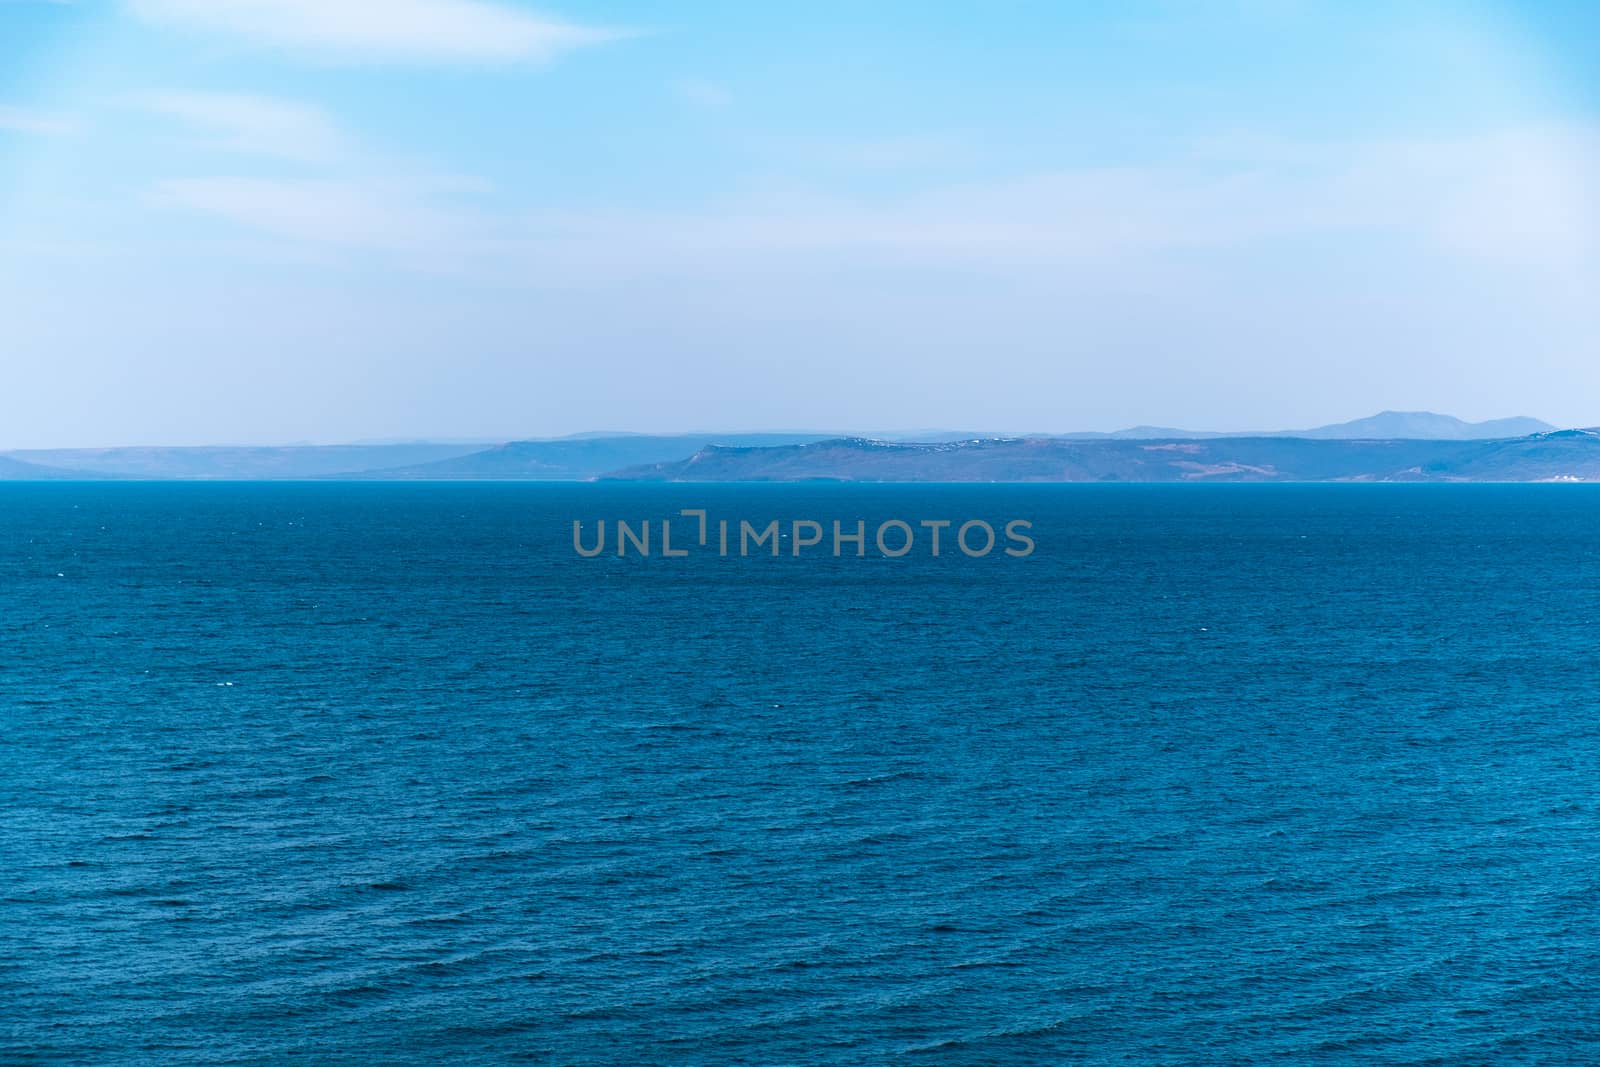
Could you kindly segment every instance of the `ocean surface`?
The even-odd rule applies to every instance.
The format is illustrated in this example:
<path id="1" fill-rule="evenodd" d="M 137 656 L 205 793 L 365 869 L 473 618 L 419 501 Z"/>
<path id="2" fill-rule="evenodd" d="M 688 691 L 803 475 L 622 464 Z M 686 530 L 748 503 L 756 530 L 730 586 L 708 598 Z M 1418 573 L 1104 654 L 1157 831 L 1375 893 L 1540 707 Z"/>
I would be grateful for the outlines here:
<path id="1" fill-rule="evenodd" d="M 0 1061 L 6 1064 L 507 1063 L 611 1065 L 834 1064 L 1600 1064 L 1600 488 L 1584 486 L 832 486 L 0 483 Z M 885 559 L 870 538 L 886 519 L 1031 521 L 1032 555 L 968 557 L 950 547 Z M 715 554 L 717 519 L 869 521 L 867 553 Z M 671 532 L 688 557 L 579 556 L 570 524 L 662 519 L 688 507 L 708 510 L 712 549 L 681 516 Z"/>

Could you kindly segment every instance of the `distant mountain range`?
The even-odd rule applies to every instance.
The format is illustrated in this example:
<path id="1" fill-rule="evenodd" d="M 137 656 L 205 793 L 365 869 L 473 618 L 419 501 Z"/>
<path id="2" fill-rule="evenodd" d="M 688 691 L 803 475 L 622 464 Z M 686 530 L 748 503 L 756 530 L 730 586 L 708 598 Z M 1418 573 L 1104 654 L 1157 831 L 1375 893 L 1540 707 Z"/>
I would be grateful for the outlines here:
<path id="1" fill-rule="evenodd" d="M 410 464 L 434 462 L 479 451 L 484 445 L 424 443 L 320 446 L 300 445 L 269 447 L 220 446 L 183 447 L 136 447 L 15 451 L 5 454 L 12 461 L 69 471 L 69 476 L 169 480 L 261 480 L 318 478 Z"/>
<path id="2" fill-rule="evenodd" d="M 84 472 L 54 468 L 46 465 L 21 461 L 5 456 L 0 456 L 0 481 L 31 480 L 64 480 L 81 479 L 85 477 Z"/>
<path id="3" fill-rule="evenodd" d="M 632 468 L 612 476 L 619 479 L 669 481 L 783 481 L 822 480 L 928 482 L 1065 482 L 1348 481 L 1600 481 L 1600 430 L 1568 430 L 1509 439 L 1478 441 L 1327 439 L 1268 437 L 1165 440 L 1071 440 L 1059 438 L 978 439 L 946 443 L 900 443 L 851 438 L 773 448 L 708 447 L 683 460 Z"/>
<path id="4" fill-rule="evenodd" d="M 1005 436 L 930 430 L 908 435 L 845 438 L 821 433 L 585 434 L 556 439 L 515 441 L 486 448 L 479 444 L 422 442 L 326 446 L 72 449 L 19 451 L 0 455 L 0 480 L 125 479 L 196 480 L 588 480 L 598 478 L 677 480 L 752 480 L 825 479 L 939 481 L 1398 480 L 1600 480 L 1600 436 L 1591 431 L 1559 431 L 1536 419 L 1516 418 L 1474 423 L 1428 412 L 1384 412 L 1369 418 L 1306 430 L 1234 434 L 1142 427 L 1107 433 Z"/>
<path id="5" fill-rule="evenodd" d="M 1050 435 L 1067 439 L 1100 439 L 1158 440 L 1254 437 L 1292 437 L 1309 439 L 1438 440 L 1480 440 L 1523 436 L 1555 430 L 1555 426 L 1531 417 L 1515 417 L 1472 423 L 1451 416 L 1427 412 L 1405 412 L 1385 411 L 1376 415 L 1348 422 L 1301 430 L 1235 433 L 1184 430 L 1149 426 L 1142 426 L 1106 433 L 1077 433 Z"/>
<path id="6" fill-rule="evenodd" d="M 776 447 L 825 440 L 827 435 L 755 433 L 723 435 L 626 435 L 595 437 L 585 435 L 555 440 L 510 442 L 493 448 L 444 460 L 369 472 L 365 477 L 384 480 L 445 479 L 454 480 L 518 479 L 541 480 L 587 480 L 622 468 L 683 458 L 710 443 L 739 447 Z"/>

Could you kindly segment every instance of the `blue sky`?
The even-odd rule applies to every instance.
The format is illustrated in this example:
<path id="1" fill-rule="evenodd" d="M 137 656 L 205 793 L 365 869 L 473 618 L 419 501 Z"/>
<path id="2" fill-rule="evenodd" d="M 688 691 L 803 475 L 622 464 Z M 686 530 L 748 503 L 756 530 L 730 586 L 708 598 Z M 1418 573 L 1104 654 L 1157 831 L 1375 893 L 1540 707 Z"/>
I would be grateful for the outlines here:
<path id="1" fill-rule="evenodd" d="M 1432 408 L 1474 419 L 1528 413 L 1565 425 L 1600 424 L 1600 5 L 1565 3 L 1218 0 L 1214 3 L 523 4 L 514 0 L 0 0 L 0 447 L 539 436 L 590 430 L 967 428 L 1008 432 L 1107 429 L 1138 423 L 1225 429 L 1312 425 L 1390 409 Z"/>

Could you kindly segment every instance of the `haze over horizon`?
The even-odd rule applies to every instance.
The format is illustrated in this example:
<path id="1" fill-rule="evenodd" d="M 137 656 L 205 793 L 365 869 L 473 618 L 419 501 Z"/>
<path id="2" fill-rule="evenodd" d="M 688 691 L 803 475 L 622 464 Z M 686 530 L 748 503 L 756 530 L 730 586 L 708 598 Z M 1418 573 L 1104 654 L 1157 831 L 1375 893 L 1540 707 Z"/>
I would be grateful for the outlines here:
<path id="1" fill-rule="evenodd" d="M 716 426 L 837 430 L 937 427 L 1004 432 L 1109 432 L 1140 424 L 1217 431 L 1323 426 L 1377 411 L 1444 411 L 1471 422 L 1527 415 L 1567 428 L 1600 422 L 1600 76 L 1587 43 L 1600 38 L 1600 7 L 1576 1 L 1354 4 L 1296 0 L 987 7 L 833 3 L 740 9 L 627 0 L 540 6 L 505 0 L 103 0 L 73 4 L 5 0 L 0 13 L 0 449 L 554 437 L 606 428 L 653 434 Z"/>
<path id="2" fill-rule="evenodd" d="M 970 436 L 993 438 L 1142 439 L 1154 437 L 1226 438 L 1302 436 L 1313 439 L 1478 440 L 1524 436 L 1557 430 L 1593 428 L 1557 426 L 1531 416 L 1511 416 L 1474 422 L 1430 411 L 1403 412 L 1385 411 L 1368 416 L 1315 427 L 1221 430 L 1192 427 L 1162 427 L 1146 423 L 1106 432 L 1038 428 L 1017 430 L 973 426 L 905 428 L 822 427 L 708 428 L 651 432 L 624 430 L 595 430 L 556 435 L 523 434 L 499 438 L 487 437 L 431 438 L 421 435 L 355 440 L 250 442 L 228 441 L 182 444 L 84 444 L 38 449 L 8 447 L 0 441 L 0 456 L 29 457 L 49 455 L 61 458 L 74 453 L 155 452 L 165 450 L 192 450 L 222 453 L 249 449 L 270 450 L 368 449 L 410 445 L 454 446 L 460 454 L 507 444 L 612 441 L 634 438 L 700 440 L 711 443 L 738 439 L 790 437 L 817 440 L 833 437 L 906 442 L 955 440 Z"/>

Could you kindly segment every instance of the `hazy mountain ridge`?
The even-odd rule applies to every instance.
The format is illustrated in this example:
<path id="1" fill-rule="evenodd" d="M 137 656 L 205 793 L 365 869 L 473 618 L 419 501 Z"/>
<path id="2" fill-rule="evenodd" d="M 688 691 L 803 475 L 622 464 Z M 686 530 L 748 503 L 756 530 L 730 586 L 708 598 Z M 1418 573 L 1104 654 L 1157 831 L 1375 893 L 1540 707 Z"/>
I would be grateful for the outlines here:
<path id="1" fill-rule="evenodd" d="M 387 445 L 342 445 L 130 447 L 83 449 L 21 450 L 3 454 L 13 460 L 65 470 L 71 477 L 173 480 L 260 480 L 316 478 L 353 473 L 369 469 L 428 462 L 476 452 L 483 447 L 478 444 L 447 444 L 419 442 Z"/>
<path id="2" fill-rule="evenodd" d="M 440 479 L 463 480 L 525 479 L 530 480 L 589 480 L 620 468 L 668 462 L 719 442 L 735 447 L 780 446 L 824 440 L 826 435 L 758 434 L 624 435 L 605 437 L 575 437 L 551 440 L 511 442 L 456 458 L 413 466 L 364 472 L 356 476 L 374 480 Z"/>
<path id="3" fill-rule="evenodd" d="M 1476 440 L 1517 437 L 1556 430 L 1555 426 L 1532 417 L 1520 416 L 1473 423 L 1451 416 L 1428 412 L 1384 411 L 1369 417 L 1307 429 L 1247 432 L 1190 431 L 1166 427 L 1140 426 L 1104 433 L 1041 434 L 1065 439 L 1094 440 L 1107 439 L 1162 440 L 1267 437 L 1294 437 L 1311 439 Z"/>
<path id="4" fill-rule="evenodd" d="M 288 480 L 293 479 L 410 480 L 587 480 L 599 477 L 680 477 L 673 465 L 693 462 L 702 472 L 741 465 L 768 471 L 750 476 L 771 480 L 792 467 L 796 477 L 883 478 L 882 474 L 857 475 L 862 450 L 870 450 L 877 466 L 913 481 L 948 476 L 958 480 L 1058 480 L 1145 479 L 1153 469 L 1164 479 L 1169 468 L 1203 477 L 1223 475 L 1195 473 L 1234 463 L 1240 476 L 1276 477 L 1266 470 L 1323 470 L 1324 460 L 1312 462 L 1289 442 L 1336 441 L 1462 443 L 1483 440 L 1523 440 L 1530 428 L 1549 437 L 1550 426 L 1535 419 L 1515 418 L 1476 423 L 1427 412 L 1382 412 L 1369 418 L 1307 430 L 1235 435 L 1140 426 L 1110 433 L 999 435 L 927 430 L 913 440 L 902 434 L 848 435 L 804 432 L 657 434 L 611 433 L 513 441 L 486 448 L 471 442 L 400 442 L 381 444 L 21 450 L 0 454 L 0 479 Z M 1147 444 L 1171 450 L 1181 444 L 1231 442 L 1210 459 L 1176 459 L 1169 465 L 1152 464 L 1148 451 L 1076 453 L 1068 446 L 1079 444 Z M 1034 442 L 1025 449 L 1013 447 L 1004 462 L 1021 466 L 1008 472 L 992 447 L 999 441 Z M 803 455 L 779 451 L 735 460 L 734 453 L 828 444 Z M 1382 463 L 1339 477 L 1399 477 Z M 1467 478 L 1490 461 L 1479 455 L 1464 469 Z M 975 444 L 987 447 L 981 460 L 970 449 Z M 936 466 L 955 474 L 927 474 Z M 1041 442 L 1062 446 L 1052 454 Z M 1446 462 L 1429 454 L 1426 462 Z"/>
<path id="5" fill-rule="evenodd" d="M 15 459 L 7 456 L 0 455 L 0 481 L 25 481 L 70 480 L 84 478 L 84 473 Z"/>
<path id="6" fill-rule="evenodd" d="M 1385 411 L 1371 417 L 1303 431 L 1283 431 L 1273 436 L 1296 436 L 1314 439 L 1345 439 L 1486 440 L 1519 437 L 1555 431 L 1557 427 L 1531 417 L 1521 416 L 1470 423 L 1452 416 L 1426 412 L 1405 412 Z"/>
<path id="7" fill-rule="evenodd" d="M 557 439 L 520 441 L 434 463 L 362 473 L 361 477 L 380 479 L 532 479 L 577 480 L 616 475 L 634 477 L 633 468 L 669 465 L 695 453 L 703 445 L 724 449 L 781 448 L 843 440 L 928 447 L 986 439 L 986 435 L 930 430 L 913 443 L 899 434 L 849 435 L 799 432 L 783 433 L 575 436 Z M 1407 439 L 1428 430 L 1440 434 L 1439 440 L 1465 440 L 1480 437 L 1517 435 L 1554 429 L 1537 419 L 1514 418 L 1474 424 L 1449 416 L 1423 412 L 1383 412 L 1369 418 L 1305 431 L 1279 431 L 1261 434 L 1208 434 L 1144 427 L 1104 434 L 1037 434 L 1015 439 L 1072 441 L 1083 440 L 1162 440 L 1278 438 Z"/>

